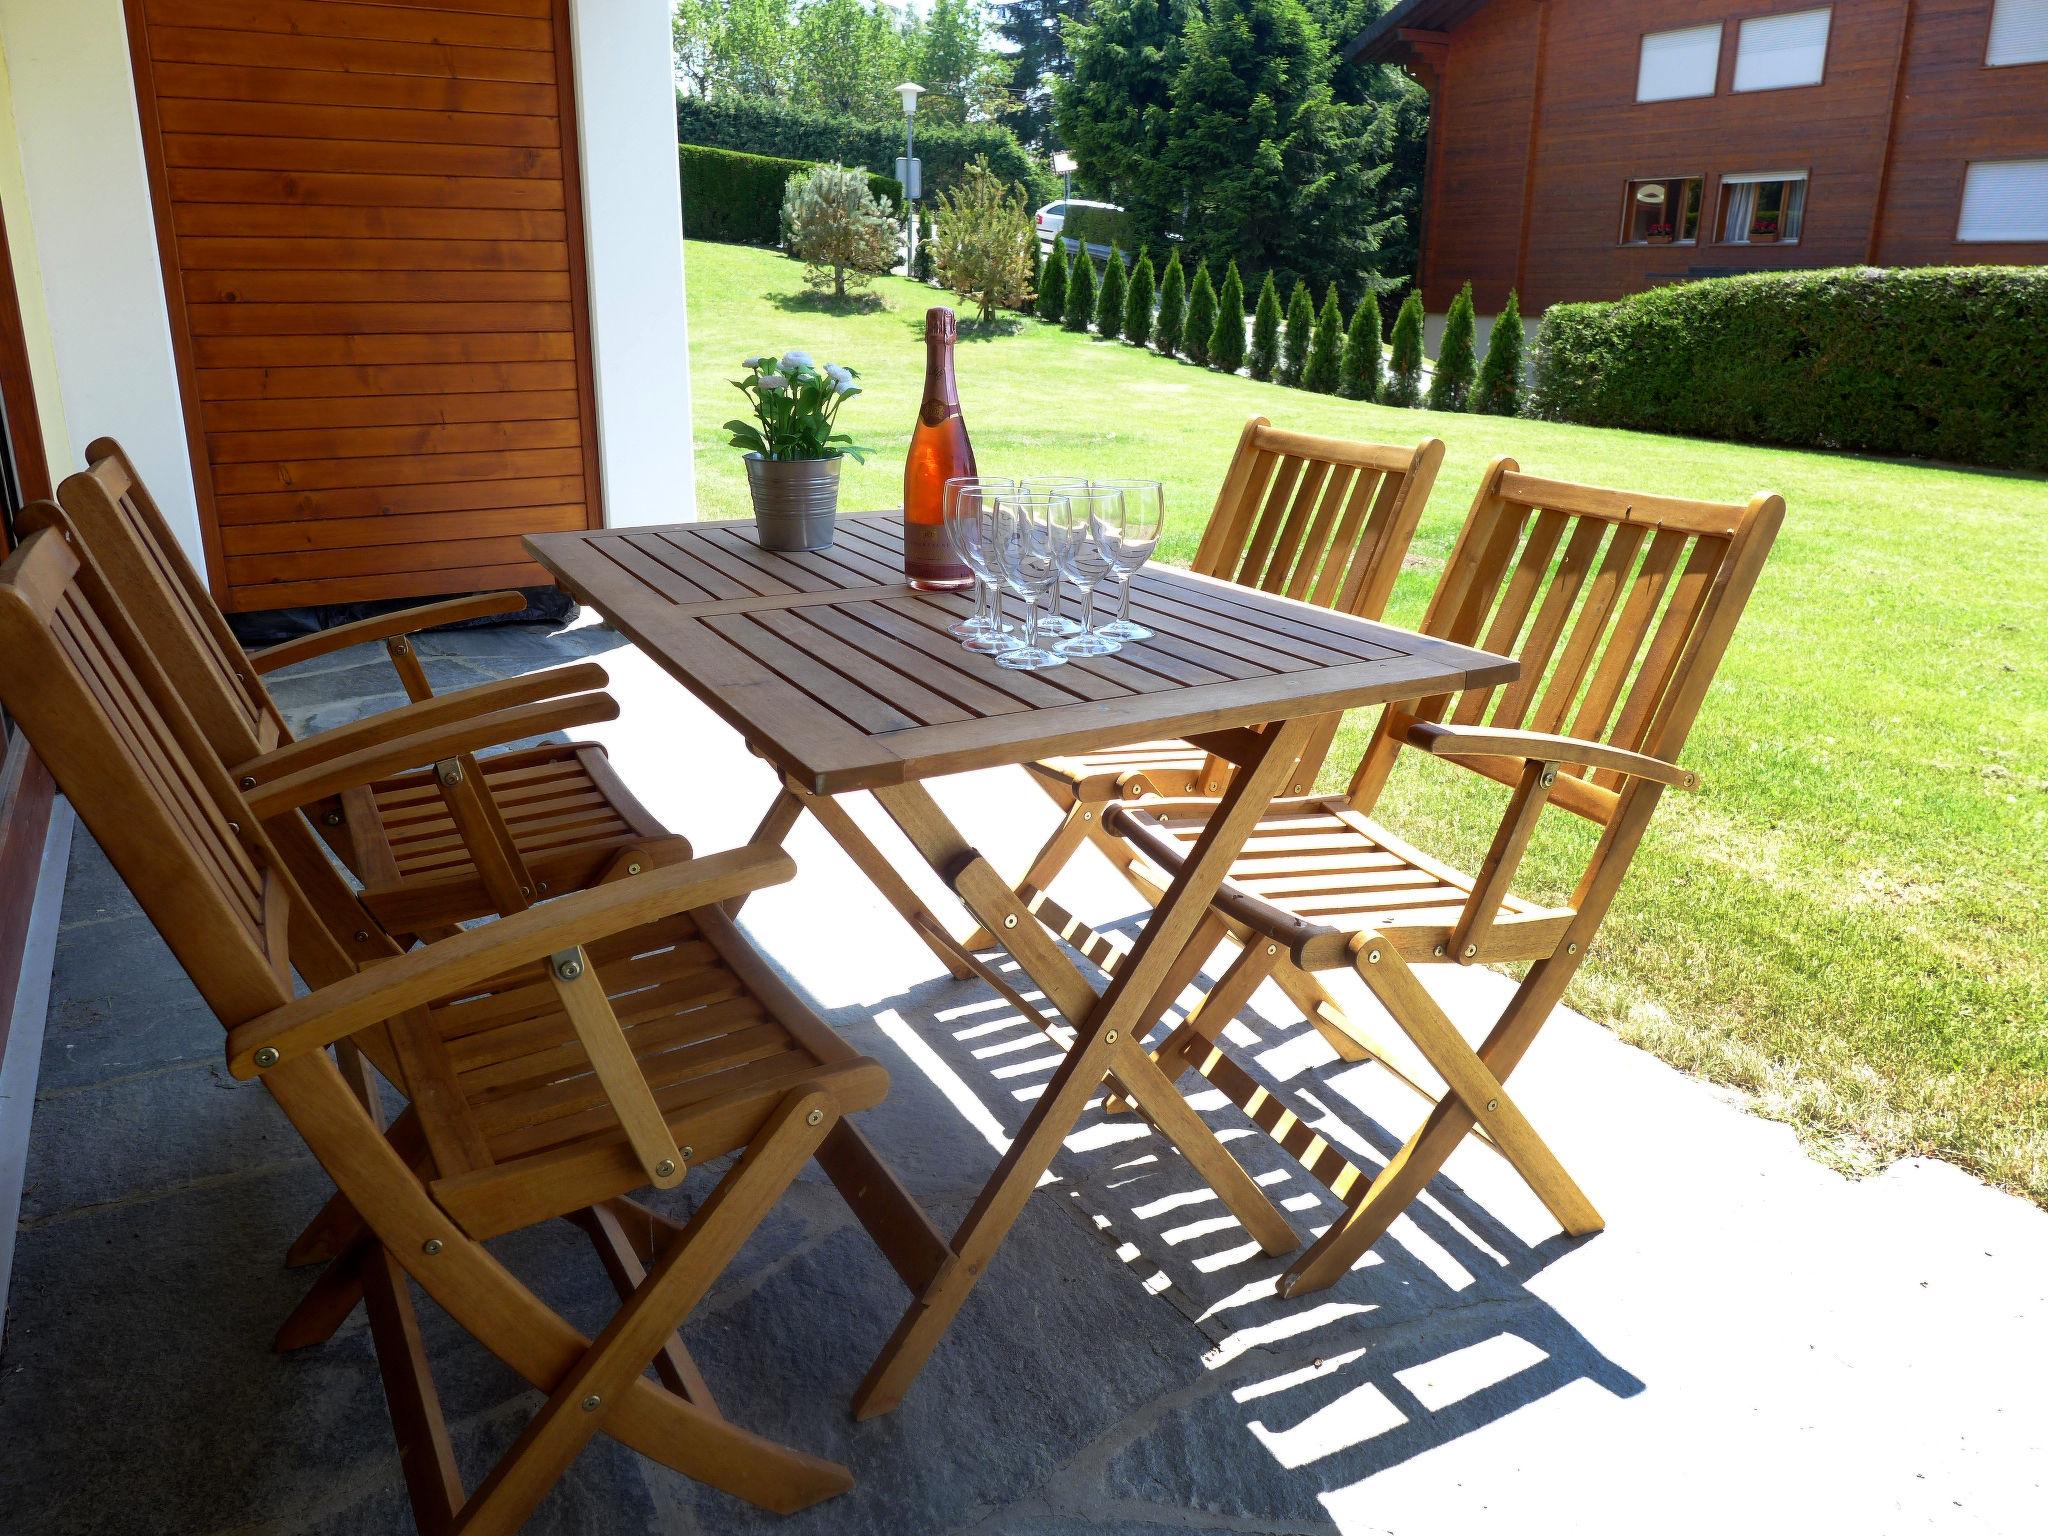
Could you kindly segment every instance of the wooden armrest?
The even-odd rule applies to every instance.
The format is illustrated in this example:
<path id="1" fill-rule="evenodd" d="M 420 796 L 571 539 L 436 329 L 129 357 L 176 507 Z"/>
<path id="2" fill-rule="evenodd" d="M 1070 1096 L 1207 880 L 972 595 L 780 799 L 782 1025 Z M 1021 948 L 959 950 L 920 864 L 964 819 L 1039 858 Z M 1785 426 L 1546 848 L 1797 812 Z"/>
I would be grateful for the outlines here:
<path id="1" fill-rule="evenodd" d="M 537 701 L 585 693 L 601 688 L 609 680 L 602 666 L 586 662 L 479 685 L 392 709 L 287 744 L 269 753 L 234 766 L 232 771 L 245 790 L 302 773 L 317 765 L 384 744 Z"/>
<path id="2" fill-rule="evenodd" d="M 652 870 L 567 895 L 373 965 L 229 1030 L 226 1055 L 231 1073 L 240 1079 L 333 1042 L 410 1009 L 471 989 L 516 967 L 684 911 L 709 906 L 793 878 L 796 865 L 782 850 L 748 846 Z"/>
<path id="3" fill-rule="evenodd" d="M 249 659 L 257 672 L 262 674 L 360 644 L 383 640 L 453 623 L 523 610 L 528 604 L 519 592 L 507 592 L 467 596 L 376 616 L 285 641 L 251 654 Z"/>
<path id="4" fill-rule="evenodd" d="M 1574 764 L 1641 778 L 1686 790 L 1698 789 L 1700 781 L 1697 773 L 1649 755 L 1573 737 L 1537 732 L 1421 722 L 1410 725 L 1404 736 L 1407 743 L 1439 757 L 1484 756 Z"/>
<path id="5" fill-rule="evenodd" d="M 616 718 L 620 707 L 608 694 L 592 692 L 561 699 L 548 699 L 440 725 L 337 756 L 244 791 L 257 819 L 266 820 L 340 792 L 487 747 Z"/>

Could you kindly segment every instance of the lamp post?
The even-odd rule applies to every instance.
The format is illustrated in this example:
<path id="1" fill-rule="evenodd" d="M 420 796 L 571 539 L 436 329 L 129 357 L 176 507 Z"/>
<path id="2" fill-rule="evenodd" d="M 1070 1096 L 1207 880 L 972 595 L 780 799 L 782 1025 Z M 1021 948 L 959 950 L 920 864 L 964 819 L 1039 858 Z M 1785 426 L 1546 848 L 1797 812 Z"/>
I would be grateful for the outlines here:
<path id="1" fill-rule="evenodd" d="M 914 275 L 916 223 L 916 205 L 921 192 L 921 178 L 914 152 L 914 124 L 918 98 L 926 88 L 914 83 L 905 82 L 894 88 L 902 102 L 906 128 L 906 151 L 899 180 L 904 187 L 906 200 L 905 273 L 907 278 Z"/>

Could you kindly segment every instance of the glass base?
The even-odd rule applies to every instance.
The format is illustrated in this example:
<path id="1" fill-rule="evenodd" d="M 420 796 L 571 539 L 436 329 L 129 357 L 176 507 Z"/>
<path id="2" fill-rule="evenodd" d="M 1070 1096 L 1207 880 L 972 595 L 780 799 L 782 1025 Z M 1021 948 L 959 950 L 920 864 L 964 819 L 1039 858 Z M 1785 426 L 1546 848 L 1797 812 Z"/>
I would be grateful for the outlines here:
<path id="1" fill-rule="evenodd" d="M 979 654 L 999 655 L 1019 646 L 1021 642 L 1012 634 L 1006 631 L 1001 633 L 990 632 L 976 635 L 962 640 L 963 649 Z"/>
<path id="2" fill-rule="evenodd" d="M 1099 626 L 1095 632 L 1099 635 L 1117 641 L 1127 642 L 1147 640 L 1154 637 L 1155 632 L 1131 621 L 1119 619 Z"/>
<path id="3" fill-rule="evenodd" d="M 966 641 L 988 634 L 996 630 L 996 626 L 982 616 L 977 614 L 958 621 L 948 626 L 947 633 L 955 638 Z"/>
<path id="4" fill-rule="evenodd" d="M 1116 653 L 1123 647 L 1114 640 L 1106 638 L 1098 631 L 1092 634 L 1080 634 L 1057 642 L 1053 648 L 1060 654 L 1069 657 L 1101 656 Z"/>
<path id="5" fill-rule="evenodd" d="M 1062 615 L 1046 615 L 1039 620 L 1039 630 L 1042 635 L 1057 637 L 1067 637 L 1080 634 L 1081 626 L 1077 621 Z"/>
<path id="6" fill-rule="evenodd" d="M 995 657 L 996 665 L 1009 670 L 1040 670 L 1066 664 L 1067 658 L 1052 651 L 1018 644 Z"/>

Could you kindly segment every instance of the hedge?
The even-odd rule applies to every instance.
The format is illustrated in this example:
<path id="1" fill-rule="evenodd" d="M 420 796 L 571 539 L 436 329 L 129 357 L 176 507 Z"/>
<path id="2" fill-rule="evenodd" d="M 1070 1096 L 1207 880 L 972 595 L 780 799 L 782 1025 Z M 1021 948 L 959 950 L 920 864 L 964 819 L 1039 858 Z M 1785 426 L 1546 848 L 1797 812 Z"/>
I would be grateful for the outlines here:
<path id="1" fill-rule="evenodd" d="M 812 168 L 813 162 L 743 153 L 691 144 L 678 145 L 686 237 L 716 242 L 776 245 L 781 241 L 780 212 L 785 181 Z M 891 177 L 869 174 L 870 189 L 900 216 L 903 205 L 902 187 Z"/>
<path id="2" fill-rule="evenodd" d="M 732 95 L 707 98 L 678 95 L 676 105 L 679 142 L 815 162 L 833 161 L 892 176 L 905 142 L 902 117 L 868 120 L 808 110 L 770 99 Z M 953 187 L 977 156 L 986 156 L 992 171 L 1005 180 L 1024 183 L 1034 208 L 1056 198 L 1060 184 L 1047 163 L 1028 152 L 1009 129 L 995 124 L 950 125 L 919 122 L 915 142 L 923 170 L 923 198 Z"/>
<path id="3" fill-rule="evenodd" d="M 1616 302 L 1551 306 L 1537 340 L 1532 413 L 1557 420 L 1754 442 L 1915 456 L 2001 468 L 2048 470 L 2048 269 L 1976 267 L 1902 270 L 1863 268 L 1726 277 L 1661 288 Z"/>
<path id="4" fill-rule="evenodd" d="M 1060 232 L 1061 237 L 1103 247 L 1114 245 L 1133 256 L 1143 247 L 1128 213 L 1122 210 L 1085 207 L 1072 209 L 1065 215 Z"/>

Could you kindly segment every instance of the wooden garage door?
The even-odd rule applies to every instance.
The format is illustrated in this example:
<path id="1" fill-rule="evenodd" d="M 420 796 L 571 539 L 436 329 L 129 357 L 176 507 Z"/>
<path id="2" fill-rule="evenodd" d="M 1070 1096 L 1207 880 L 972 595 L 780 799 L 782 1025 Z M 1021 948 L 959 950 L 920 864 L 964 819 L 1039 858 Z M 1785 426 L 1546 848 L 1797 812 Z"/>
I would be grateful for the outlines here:
<path id="1" fill-rule="evenodd" d="M 130 34 L 212 584 L 225 608 L 245 610 L 542 584 L 546 574 L 521 556 L 521 534 L 601 525 L 565 0 L 127 0 Z"/>

